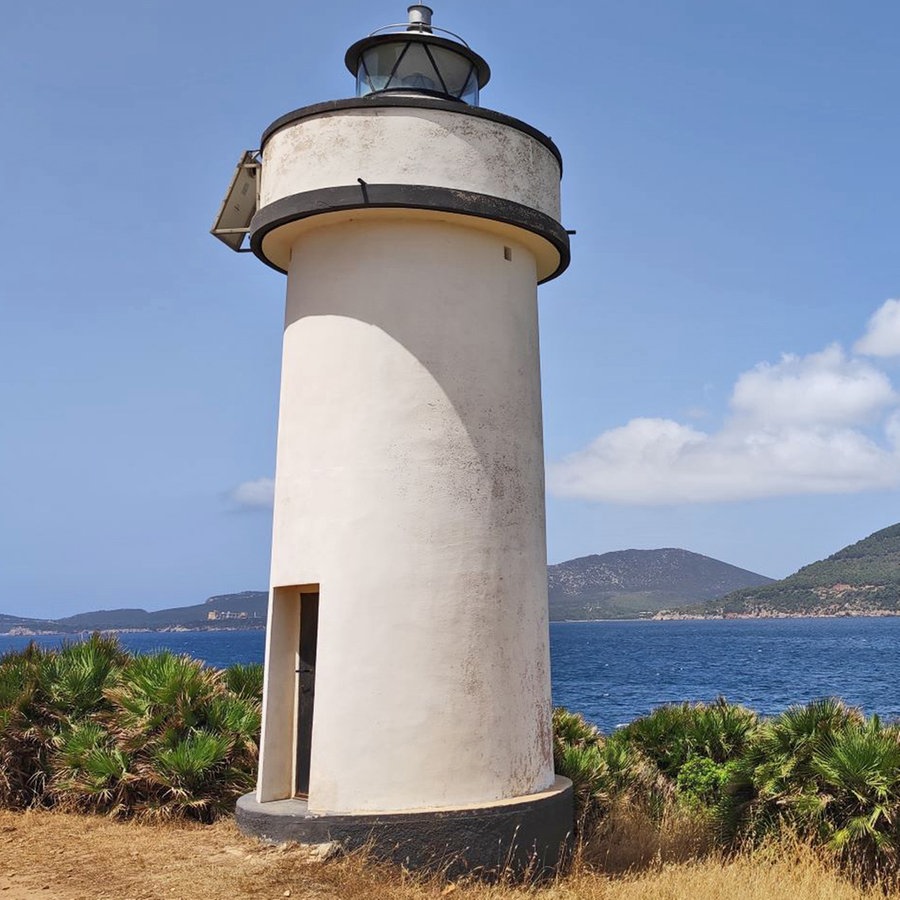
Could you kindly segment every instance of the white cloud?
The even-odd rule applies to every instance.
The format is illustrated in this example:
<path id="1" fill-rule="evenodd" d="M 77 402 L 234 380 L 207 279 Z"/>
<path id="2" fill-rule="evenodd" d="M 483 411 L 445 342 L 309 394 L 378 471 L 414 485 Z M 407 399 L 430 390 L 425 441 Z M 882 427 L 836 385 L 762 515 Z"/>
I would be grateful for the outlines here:
<path id="1" fill-rule="evenodd" d="M 274 501 L 274 480 L 270 478 L 260 478 L 255 480 L 244 482 L 233 489 L 230 494 L 232 501 L 239 507 L 243 509 L 261 509 L 272 508 Z"/>
<path id="2" fill-rule="evenodd" d="M 897 398 L 888 378 L 868 363 L 860 360 L 846 359 L 842 349 L 835 343 L 821 352 L 802 357 L 786 353 L 778 364 L 761 363 L 738 378 L 731 399 L 731 407 L 737 415 L 746 416 L 760 423 L 800 425 L 847 425 L 868 422 L 879 411 L 895 403 Z"/>
<path id="3" fill-rule="evenodd" d="M 638 418 L 600 435 L 589 446 L 550 466 L 547 482 L 556 495 L 616 503 L 650 505 L 730 501 L 798 494 L 845 493 L 900 486 L 900 415 L 892 410 L 899 400 L 886 376 L 863 360 L 847 359 L 839 346 L 835 345 L 805 357 L 786 355 L 776 364 L 761 364 L 738 377 L 731 399 L 732 414 L 719 431 L 707 432 L 667 419 Z M 881 415 L 881 436 L 877 441 L 858 427 L 877 421 Z"/>
<path id="4" fill-rule="evenodd" d="M 873 314 L 868 323 L 866 333 L 854 346 L 855 352 L 866 355 L 880 357 L 890 357 L 900 355 L 900 299 L 889 299 Z"/>

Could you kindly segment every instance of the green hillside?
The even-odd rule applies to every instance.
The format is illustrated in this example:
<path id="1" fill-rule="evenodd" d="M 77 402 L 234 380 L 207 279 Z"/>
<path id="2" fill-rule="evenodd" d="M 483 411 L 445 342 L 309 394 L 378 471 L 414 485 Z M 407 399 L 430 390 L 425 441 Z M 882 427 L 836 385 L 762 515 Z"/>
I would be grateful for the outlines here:
<path id="1" fill-rule="evenodd" d="M 578 558 L 547 567 L 550 621 L 622 618 L 648 618 L 661 609 L 670 609 L 721 597 L 739 588 L 770 583 L 772 579 L 705 556 L 678 548 L 664 548 L 648 550 L 631 549 Z"/>
<path id="2" fill-rule="evenodd" d="M 648 550 L 623 550 L 573 559 L 548 567 L 549 612 L 552 621 L 621 618 L 648 618 L 661 609 L 670 609 L 721 597 L 738 588 L 769 583 L 769 578 L 696 553 L 675 548 Z M 165 630 L 176 629 L 205 630 L 263 628 L 266 624 L 268 592 L 245 591 L 240 593 L 212 596 L 202 604 L 149 611 L 138 608 L 92 610 L 52 621 L 0 615 L 0 634 L 52 632 L 74 634 L 99 630 Z"/>
<path id="3" fill-rule="evenodd" d="M 789 577 L 762 587 L 747 588 L 735 591 L 719 599 L 679 612 L 712 615 L 843 615 L 889 613 L 900 613 L 900 523 L 876 532 L 863 540 L 844 548 L 823 560 L 805 566 Z"/>

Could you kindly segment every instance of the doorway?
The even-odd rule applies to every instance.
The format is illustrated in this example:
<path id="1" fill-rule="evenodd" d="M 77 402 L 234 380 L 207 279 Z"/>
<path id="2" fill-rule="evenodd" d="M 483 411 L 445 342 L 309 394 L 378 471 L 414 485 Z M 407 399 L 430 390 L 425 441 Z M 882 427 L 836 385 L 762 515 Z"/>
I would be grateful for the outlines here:
<path id="1" fill-rule="evenodd" d="M 297 797 L 307 799 L 309 792 L 316 665 L 319 607 L 319 592 L 300 591 L 300 624 L 297 656 L 298 660 L 296 694 L 297 698 L 295 780 L 294 792 Z"/>

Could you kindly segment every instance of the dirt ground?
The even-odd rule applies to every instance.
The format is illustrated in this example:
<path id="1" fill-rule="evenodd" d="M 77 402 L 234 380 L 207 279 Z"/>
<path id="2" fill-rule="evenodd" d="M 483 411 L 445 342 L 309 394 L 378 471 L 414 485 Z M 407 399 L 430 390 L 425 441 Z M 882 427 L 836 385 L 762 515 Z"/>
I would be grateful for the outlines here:
<path id="1" fill-rule="evenodd" d="M 35 811 L 22 813 L 0 811 L 0 900 L 44 899 L 52 900 L 132 900 L 232 898 L 315 898 L 319 900 L 342 897 L 312 877 L 324 867 L 319 863 L 311 863 L 304 850 L 268 848 L 241 836 L 231 820 L 207 827 L 180 824 L 150 825 L 117 822 L 105 818 Z"/>
<path id="2" fill-rule="evenodd" d="M 612 877 L 581 868 L 557 881 L 534 888 L 500 885 L 446 883 L 438 878 L 420 879 L 396 867 L 375 864 L 358 853 L 324 862 L 312 860 L 304 848 L 272 848 L 242 837 L 231 820 L 207 827 L 178 824 L 149 825 L 55 812 L 0 813 L 0 900 L 250 900 L 254 898 L 305 900 L 616 900 L 886 900 L 885 892 L 856 888 L 801 846 L 778 846 L 768 853 L 658 865 Z"/>

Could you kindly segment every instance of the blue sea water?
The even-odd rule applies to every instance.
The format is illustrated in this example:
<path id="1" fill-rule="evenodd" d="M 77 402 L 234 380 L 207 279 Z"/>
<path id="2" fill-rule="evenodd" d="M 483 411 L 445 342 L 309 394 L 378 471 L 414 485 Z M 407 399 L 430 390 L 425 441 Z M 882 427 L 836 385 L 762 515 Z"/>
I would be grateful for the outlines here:
<path id="1" fill-rule="evenodd" d="M 720 695 L 766 714 L 774 714 L 793 704 L 828 695 L 841 696 L 846 702 L 887 719 L 900 718 L 900 683 L 896 656 L 900 641 L 900 618 L 671 621 L 619 621 L 552 623 L 551 650 L 554 703 L 580 712 L 607 732 L 666 702 L 711 700 Z M 126 633 L 120 636 L 122 644 L 136 652 L 149 652 L 164 647 L 202 659 L 212 666 L 223 667 L 240 662 L 261 662 L 264 655 L 264 632 L 225 632 Z M 25 646 L 30 638 L 1 636 L 0 652 Z M 62 638 L 46 636 L 35 639 L 47 646 L 57 645 Z"/>
<path id="2" fill-rule="evenodd" d="M 793 619 L 556 623 L 550 628 L 554 703 L 579 711 L 607 732 L 665 703 L 712 700 L 720 695 L 767 715 L 777 714 L 790 706 L 824 696 L 837 696 L 868 714 L 877 713 L 887 719 L 900 718 L 900 682 L 896 656 L 900 645 L 900 618 Z"/>

